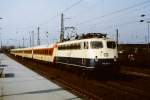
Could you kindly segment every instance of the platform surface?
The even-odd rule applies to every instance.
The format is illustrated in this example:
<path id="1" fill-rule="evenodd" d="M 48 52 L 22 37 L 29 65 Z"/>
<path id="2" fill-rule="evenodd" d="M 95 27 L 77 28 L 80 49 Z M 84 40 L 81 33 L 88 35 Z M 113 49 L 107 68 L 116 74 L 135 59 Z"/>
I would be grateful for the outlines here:
<path id="1" fill-rule="evenodd" d="M 0 100 L 81 100 L 79 97 L 73 94 L 59 86 L 43 77 L 27 68 L 23 65 L 11 59 L 5 55 L 4 54 L 0 54 L 0 68 L 2 73 L 3 73 L 1 78 L 0 79 Z"/>

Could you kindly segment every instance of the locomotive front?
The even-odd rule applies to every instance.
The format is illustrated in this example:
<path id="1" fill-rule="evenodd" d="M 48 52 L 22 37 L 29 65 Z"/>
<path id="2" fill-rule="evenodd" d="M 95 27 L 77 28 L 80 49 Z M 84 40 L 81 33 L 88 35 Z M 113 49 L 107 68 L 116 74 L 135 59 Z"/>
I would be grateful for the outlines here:
<path id="1" fill-rule="evenodd" d="M 118 61 L 118 55 L 116 42 L 110 39 L 105 38 L 101 39 L 91 39 L 90 44 L 89 42 L 90 47 L 88 55 L 90 59 L 91 57 L 90 66 L 94 66 L 94 69 L 97 70 L 105 71 L 109 71 L 109 70 L 113 72 L 113 71 L 117 71 L 119 70 Z"/>

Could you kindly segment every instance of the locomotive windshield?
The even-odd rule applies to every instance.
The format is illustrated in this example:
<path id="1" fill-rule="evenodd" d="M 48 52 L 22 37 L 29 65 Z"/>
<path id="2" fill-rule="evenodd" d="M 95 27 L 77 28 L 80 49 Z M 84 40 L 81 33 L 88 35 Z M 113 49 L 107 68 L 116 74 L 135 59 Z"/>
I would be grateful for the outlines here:
<path id="1" fill-rule="evenodd" d="M 110 48 L 115 48 L 116 47 L 116 43 L 113 41 L 107 41 L 107 47 Z"/>
<path id="2" fill-rule="evenodd" d="M 98 41 L 91 41 L 90 44 L 92 49 L 96 49 L 103 48 L 103 46 L 102 42 Z"/>

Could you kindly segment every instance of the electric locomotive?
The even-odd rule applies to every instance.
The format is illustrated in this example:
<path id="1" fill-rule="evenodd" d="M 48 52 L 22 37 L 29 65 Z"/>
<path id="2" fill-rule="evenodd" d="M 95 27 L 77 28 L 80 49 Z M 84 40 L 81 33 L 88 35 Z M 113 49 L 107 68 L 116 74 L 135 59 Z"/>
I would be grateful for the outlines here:
<path id="1" fill-rule="evenodd" d="M 106 70 L 115 71 L 119 70 L 118 61 L 118 57 L 117 46 L 115 41 L 111 39 L 106 37 L 106 34 L 96 33 L 91 33 L 84 35 L 78 38 L 79 39 L 71 40 L 60 43 L 57 44 L 58 48 L 55 58 L 57 63 L 73 66 L 78 67 L 89 70 Z"/>
<path id="2" fill-rule="evenodd" d="M 55 43 L 51 45 L 41 46 L 28 48 L 16 49 L 11 50 L 11 54 L 15 54 L 14 55 L 32 59 L 35 59 L 40 61 L 44 61 L 57 64 L 66 65 L 67 65 L 83 69 L 88 70 L 100 70 L 104 71 L 105 70 L 109 70 L 113 72 L 119 70 L 118 61 L 118 57 L 117 46 L 115 41 L 111 39 L 106 37 L 106 34 L 96 33 L 88 33 L 88 34 L 80 36 L 76 36 L 75 39 L 71 40 L 69 39 L 62 42 Z"/>

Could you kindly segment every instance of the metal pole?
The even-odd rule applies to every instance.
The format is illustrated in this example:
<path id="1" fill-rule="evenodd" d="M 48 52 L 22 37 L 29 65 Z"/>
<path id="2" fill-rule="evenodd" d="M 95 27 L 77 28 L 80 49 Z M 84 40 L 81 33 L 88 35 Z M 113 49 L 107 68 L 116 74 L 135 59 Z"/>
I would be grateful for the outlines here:
<path id="1" fill-rule="evenodd" d="M 2 48 L 2 38 L 0 33 L 0 35 L 1 45 L 1 50 Z M 4 19 L 2 18 L 0 17 L 0 19 Z M 1 29 L 1 28 L 0 27 L 0 29 Z"/>
<path id="2" fill-rule="evenodd" d="M 149 51 L 149 25 L 150 21 L 147 21 L 148 25 L 148 39 L 147 37 L 148 41 L 148 53 Z"/>
<path id="3" fill-rule="evenodd" d="M 34 47 L 34 31 L 32 31 L 32 47 Z"/>
<path id="4" fill-rule="evenodd" d="M 3 44 L 1 39 L 1 50 L 3 48 Z"/>
<path id="5" fill-rule="evenodd" d="M 47 42 L 48 45 L 49 43 L 48 36 L 48 32 L 46 32 Z"/>
<path id="6" fill-rule="evenodd" d="M 23 38 L 23 49 L 24 47 L 24 36 Z"/>
<path id="7" fill-rule="evenodd" d="M 39 32 L 40 27 L 38 27 L 38 35 L 37 40 L 38 38 L 37 43 L 37 45 L 41 45 L 40 44 Z"/>
<path id="8" fill-rule="evenodd" d="M 1 49 L 2 47 L 2 43 L 1 32 L 0 34 L 0 38 L 1 42 L 0 40 L 1 44 Z"/>
<path id="9" fill-rule="evenodd" d="M 29 31 L 29 36 L 30 40 L 29 38 L 30 48 L 31 46 L 31 35 Z"/>
<path id="10" fill-rule="evenodd" d="M 20 40 L 18 40 L 18 44 L 19 42 L 18 47 L 19 49 L 20 47 Z"/>
<path id="11" fill-rule="evenodd" d="M 2 50 L 2 34 L 0 32 L 0 36 L 1 48 Z M 0 27 L 0 29 L 1 29 L 1 28 Z"/>
<path id="12" fill-rule="evenodd" d="M 61 29 L 60 38 L 60 42 L 63 42 L 64 38 L 64 21 L 63 14 L 61 14 Z"/>
<path id="13" fill-rule="evenodd" d="M 118 44 L 119 40 L 118 35 L 118 29 L 116 29 L 116 38 L 117 48 L 118 50 Z"/>

